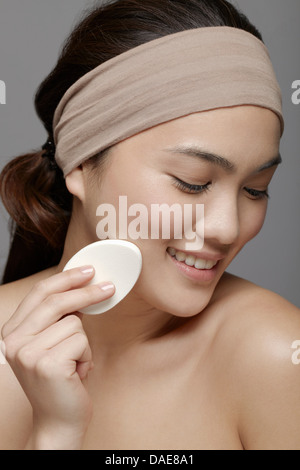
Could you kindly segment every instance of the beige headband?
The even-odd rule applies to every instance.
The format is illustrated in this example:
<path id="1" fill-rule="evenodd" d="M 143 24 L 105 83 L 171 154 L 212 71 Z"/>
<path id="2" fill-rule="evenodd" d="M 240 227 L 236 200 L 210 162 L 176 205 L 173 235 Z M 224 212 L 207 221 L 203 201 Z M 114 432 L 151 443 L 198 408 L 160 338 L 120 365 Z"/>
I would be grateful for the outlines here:
<path id="1" fill-rule="evenodd" d="M 261 41 L 251 34 L 239 29 L 221 26 L 195 29 L 165 36 L 134 48 L 104 63 L 86 74 L 67 90 L 56 110 L 53 123 L 54 139 L 56 146 L 56 160 L 66 176 L 70 171 L 101 151 L 123 140 L 151 127 L 192 113 L 221 108 L 242 105 L 255 105 L 273 110 L 280 118 L 282 133 L 284 125 L 282 115 L 281 94 L 267 49 Z"/>

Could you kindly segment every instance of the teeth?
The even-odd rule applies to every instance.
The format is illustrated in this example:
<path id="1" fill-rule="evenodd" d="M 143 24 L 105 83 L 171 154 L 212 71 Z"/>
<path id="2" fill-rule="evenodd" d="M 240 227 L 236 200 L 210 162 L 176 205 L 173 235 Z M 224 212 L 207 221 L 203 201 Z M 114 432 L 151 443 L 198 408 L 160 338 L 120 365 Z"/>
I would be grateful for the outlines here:
<path id="1" fill-rule="evenodd" d="M 188 266 L 194 266 L 195 264 L 196 258 L 193 256 L 190 255 L 186 257 L 185 262 Z"/>
<path id="2" fill-rule="evenodd" d="M 185 254 L 182 252 L 176 252 L 175 256 L 177 260 L 181 262 L 185 262 L 186 258 L 186 254 Z"/>
<path id="3" fill-rule="evenodd" d="M 176 250 L 173 248 L 168 248 L 168 251 L 171 256 L 175 256 L 176 254 Z"/>
<path id="4" fill-rule="evenodd" d="M 209 264 L 213 264 L 213 262 L 208 261 L 200 259 L 197 259 L 195 263 L 195 268 L 200 269 L 211 269 L 212 266 L 208 268 L 207 267 L 206 265 Z"/>
<path id="5" fill-rule="evenodd" d="M 204 269 L 208 270 L 213 268 L 217 263 L 217 261 L 205 260 L 196 257 L 191 255 L 187 255 L 187 254 L 180 251 L 178 251 L 173 248 L 168 248 L 167 250 L 169 254 L 177 259 L 177 261 L 181 262 L 185 262 L 185 264 L 192 267 L 193 265 L 196 269 L 200 269 L 198 270 Z"/>

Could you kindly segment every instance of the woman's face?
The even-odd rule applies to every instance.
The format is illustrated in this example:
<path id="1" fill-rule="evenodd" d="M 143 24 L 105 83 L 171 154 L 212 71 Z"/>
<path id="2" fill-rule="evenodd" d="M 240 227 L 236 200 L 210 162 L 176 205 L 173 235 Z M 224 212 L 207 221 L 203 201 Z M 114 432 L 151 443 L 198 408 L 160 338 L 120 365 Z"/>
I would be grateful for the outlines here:
<path id="1" fill-rule="evenodd" d="M 143 262 L 142 274 L 134 289 L 134 294 L 151 306 L 178 316 L 192 316 L 203 310 L 209 302 L 220 278 L 238 252 L 261 230 L 266 214 L 268 199 L 265 194 L 275 171 L 278 163 L 280 134 L 279 120 L 275 114 L 267 109 L 251 106 L 241 106 L 193 114 L 155 127 L 128 139 L 112 147 L 108 159 L 108 165 L 102 175 L 91 174 L 89 170 L 83 171 L 84 193 L 83 205 L 86 225 L 92 242 L 102 238 L 125 238 L 138 246 L 142 252 Z M 151 212 L 154 204 L 166 204 L 169 208 L 174 204 L 179 204 L 184 215 L 184 205 L 192 206 L 194 217 L 192 229 L 196 229 L 196 204 L 204 204 L 204 243 L 187 250 L 184 226 L 184 218 L 171 217 L 169 222 L 170 230 L 169 238 L 162 237 L 162 224 L 160 228 L 160 238 L 151 237 L 157 228 L 157 220 L 151 220 Z M 126 236 L 119 233 L 119 216 L 124 217 L 119 211 L 119 196 L 123 196 L 128 209 L 134 204 L 142 205 L 145 209 L 140 213 L 134 211 L 128 216 L 127 227 L 135 227 L 135 232 L 143 230 L 144 239 L 132 239 L 130 233 Z M 105 203 L 115 207 L 117 219 L 117 232 L 110 226 L 99 223 L 108 220 L 96 214 L 98 206 Z M 205 260 L 219 261 L 213 270 L 204 269 L 201 254 Z M 196 260 L 190 257 L 184 261 L 181 250 L 190 252 Z M 263 170 L 262 168 L 271 161 L 276 164 Z M 197 259 L 196 267 L 188 267 L 186 263 L 194 265 Z M 91 179 L 96 180 L 96 184 L 91 184 Z M 180 231 L 184 235 L 178 238 Z"/>

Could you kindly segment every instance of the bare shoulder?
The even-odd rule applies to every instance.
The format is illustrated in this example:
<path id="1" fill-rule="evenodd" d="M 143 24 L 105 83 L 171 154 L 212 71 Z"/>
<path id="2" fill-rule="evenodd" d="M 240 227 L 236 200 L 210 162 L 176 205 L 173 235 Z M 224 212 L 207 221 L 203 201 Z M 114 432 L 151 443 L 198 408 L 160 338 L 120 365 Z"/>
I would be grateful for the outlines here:
<path id="1" fill-rule="evenodd" d="M 247 280 L 229 273 L 225 273 L 224 277 L 220 283 L 220 288 L 216 295 L 215 302 L 221 309 L 225 308 L 227 313 L 224 318 L 223 326 L 228 325 L 228 327 L 232 327 L 232 322 L 238 326 L 240 331 L 251 333 L 261 334 L 265 337 L 276 332 L 282 337 L 285 335 L 295 335 L 295 331 L 299 333 L 300 309 L 288 300 L 276 293 Z"/>
<path id="2" fill-rule="evenodd" d="M 0 312 L 0 332 L 4 323 L 7 322 L 16 310 L 22 301 L 29 293 L 35 284 L 41 280 L 45 279 L 55 272 L 53 267 L 44 271 L 39 272 L 26 278 L 22 279 L 6 284 L 0 286 L 0 303 L 1 307 Z"/>
<path id="3" fill-rule="evenodd" d="M 300 309 L 276 293 L 236 276 L 226 273 L 217 296 L 217 303 L 223 311 L 223 319 L 220 325 L 218 336 L 217 349 L 225 350 L 227 361 L 230 366 L 228 370 L 232 381 L 231 385 L 236 394 L 236 405 L 239 409 L 239 431 L 244 447 L 250 449 L 300 449 Z"/>
<path id="4" fill-rule="evenodd" d="M 19 304 L 26 294 L 25 292 L 27 283 L 23 280 L 19 280 L 11 283 L 0 286 L 0 302 L 1 306 L 0 313 L 0 328 L 2 328 L 3 324 L 6 323 L 13 314 L 18 307 Z"/>

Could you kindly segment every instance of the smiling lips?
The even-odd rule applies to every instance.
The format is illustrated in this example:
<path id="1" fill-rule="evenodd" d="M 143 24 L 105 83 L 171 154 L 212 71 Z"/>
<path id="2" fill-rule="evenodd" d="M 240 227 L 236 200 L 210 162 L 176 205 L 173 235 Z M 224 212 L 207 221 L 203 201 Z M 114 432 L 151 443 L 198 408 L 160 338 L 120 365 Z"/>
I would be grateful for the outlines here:
<path id="1" fill-rule="evenodd" d="M 176 258 L 177 261 L 185 263 L 188 266 L 193 267 L 199 270 L 209 270 L 213 268 L 218 262 L 218 260 L 215 261 L 211 260 L 206 260 L 181 251 L 179 251 L 174 248 L 168 247 L 167 251 L 172 257 Z"/>

